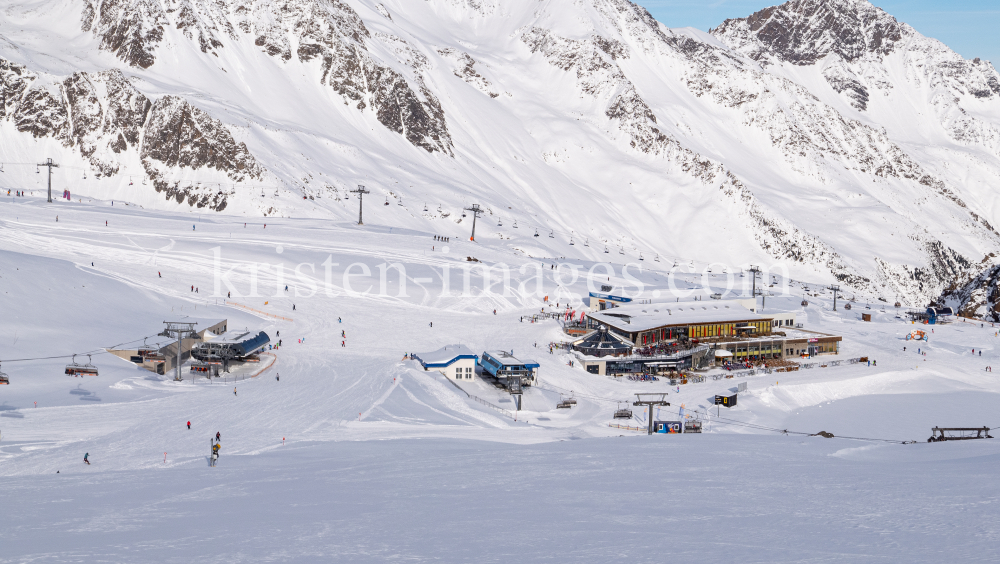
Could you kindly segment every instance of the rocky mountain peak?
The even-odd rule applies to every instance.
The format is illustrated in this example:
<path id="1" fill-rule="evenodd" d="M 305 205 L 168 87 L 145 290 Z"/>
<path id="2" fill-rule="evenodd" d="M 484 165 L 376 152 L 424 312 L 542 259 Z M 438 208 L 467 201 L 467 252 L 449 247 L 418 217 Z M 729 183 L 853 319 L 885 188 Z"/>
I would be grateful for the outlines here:
<path id="1" fill-rule="evenodd" d="M 883 56 L 892 52 L 898 42 L 910 31 L 909 27 L 866 0 L 791 0 L 784 4 L 763 9 L 745 18 L 727 20 L 710 32 L 728 43 L 744 45 L 746 54 L 759 61 L 768 54 L 782 61 L 802 65 L 811 65 L 833 52 L 850 63 L 872 53 Z"/>

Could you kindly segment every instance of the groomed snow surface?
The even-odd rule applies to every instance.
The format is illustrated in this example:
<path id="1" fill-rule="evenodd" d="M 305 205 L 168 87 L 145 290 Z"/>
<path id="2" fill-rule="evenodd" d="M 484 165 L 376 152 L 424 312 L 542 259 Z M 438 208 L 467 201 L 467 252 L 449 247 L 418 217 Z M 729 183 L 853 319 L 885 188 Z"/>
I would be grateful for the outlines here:
<path id="1" fill-rule="evenodd" d="M 829 291 L 800 308 L 804 285 L 792 281 L 787 297 L 768 297 L 765 312 L 794 309 L 805 328 L 844 335 L 841 359 L 869 356 L 878 367 L 857 364 L 669 387 L 668 382 L 630 382 L 585 373 L 566 353 L 548 354 L 548 343 L 565 340 L 555 321 L 521 322 L 544 306 L 534 289 L 578 310 L 592 262 L 575 259 L 533 259 L 492 241 L 439 243 L 431 234 L 310 219 L 271 219 L 247 223 L 232 217 L 151 212 L 103 201 L 46 204 L 36 199 L 5 199 L 0 205 L 0 366 L 12 383 L 0 388 L 1 562 L 359 562 L 380 561 L 503 562 L 713 561 L 728 562 L 995 562 L 1000 560 L 996 471 L 1000 458 L 998 440 L 926 444 L 933 426 L 1000 426 L 1000 378 L 996 328 L 967 322 L 935 327 L 926 344 L 903 339 L 915 327 L 897 318 L 892 304 L 833 311 Z M 182 317 L 229 320 L 229 328 L 262 329 L 283 343 L 274 366 L 255 378 L 209 384 L 205 378 L 176 383 L 103 352 L 101 348 L 131 342 L 133 347 Z M 402 358 L 406 352 L 435 350 L 447 344 L 464 344 L 472 350 L 503 349 L 540 361 L 540 385 L 528 390 L 516 420 L 472 397 L 512 411 L 510 397 L 477 379 L 457 385 Z M 659 419 L 675 419 L 679 405 L 705 420 L 705 434 L 669 436 L 609 428 L 614 409 L 637 392 L 670 392 Z M 511 295 L 503 296 L 497 269 L 491 293 L 483 294 L 481 271 L 473 270 L 470 296 L 461 295 L 465 265 L 512 265 Z M 647 259 L 627 273 L 645 284 L 643 296 L 666 295 L 669 264 Z M 67 357 L 14 362 L 90 351 L 101 375 L 78 379 L 62 374 Z M 214 295 L 215 256 L 236 293 L 250 293 L 252 262 L 257 264 L 257 296 L 233 296 L 244 308 L 225 304 L 226 284 Z M 638 290 L 615 263 L 613 275 L 598 267 L 592 281 Z M 731 395 L 740 381 L 749 385 L 735 409 L 711 406 L 715 394 Z M 223 449 L 217 468 L 208 465 L 209 440 L 220 431 Z M 701 274 L 676 276 L 677 289 L 701 288 Z M 727 281 L 718 264 L 707 282 L 718 292 Z M 832 439 L 771 432 L 769 428 L 838 435 Z M 553 263 L 579 264 L 584 275 L 550 270 Z M 575 408 L 555 409 L 561 393 L 578 399 Z M 409 276 L 402 296 L 397 269 L 384 264 L 399 263 Z M 643 408 L 635 408 L 630 426 L 645 426 Z M 451 296 L 441 296 L 443 272 L 447 272 Z M 543 263 L 541 283 L 528 266 Z"/>

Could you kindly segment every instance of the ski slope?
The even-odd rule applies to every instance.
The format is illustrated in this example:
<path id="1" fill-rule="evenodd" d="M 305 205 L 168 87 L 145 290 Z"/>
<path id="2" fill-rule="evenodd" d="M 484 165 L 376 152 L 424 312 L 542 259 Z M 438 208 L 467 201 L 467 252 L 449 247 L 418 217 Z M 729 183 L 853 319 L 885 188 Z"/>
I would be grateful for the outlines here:
<path id="1" fill-rule="evenodd" d="M 576 257 L 548 259 L 545 236 L 531 242 L 536 259 L 497 240 L 435 242 L 432 233 L 312 219 L 269 219 L 246 223 L 235 217 L 180 214 L 97 200 L 49 204 L 31 198 L 0 201 L 0 367 L 12 381 L 0 389 L 0 504 L 7 519 L 0 533 L 0 562 L 117 561 L 421 561 L 662 560 L 717 555 L 751 562 L 996 561 L 997 494 L 993 478 L 1000 451 L 995 441 L 926 444 L 932 426 L 1000 426 L 1000 378 L 984 368 L 998 362 L 996 328 L 967 322 L 935 327 L 926 344 L 903 340 L 911 328 L 892 307 L 833 311 L 828 292 L 799 305 L 808 283 L 789 281 L 787 295 L 768 297 L 765 312 L 794 309 L 805 328 L 844 335 L 841 359 L 868 355 L 878 366 L 851 365 L 671 387 L 665 382 L 629 382 L 587 374 L 564 353 L 549 354 L 547 343 L 565 341 L 555 321 L 521 322 L 546 307 L 540 296 L 579 307 L 593 263 Z M 254 378 L 220 383 L 156 376 L 101 350 L 159 333 L 163 320 L 228 318 L 230 328 L 259 328 L 284 341 L 273 366 Z M 474 350 L 505 349 L 541 363 L 539 385 L 529 390 L 515 419 L 509 396 L 477 379 L 457 385 L 402 358 L 408 352 L 433 350 L 458 342 Z M 656 436 L 608 427 L 616 406 L 639 392 L 668 392 L 671 405 L 656 416 L 668 420 L 681 405 L 706 421 L 702 435 Z M 623 275 L 621 263 L 589 280 L 652 296 L 670 292 L 665 263 L 648 260 Z M 511 290 L 505 296 L 496 274 L 489 293 L 476 269 L 464 296 L 462 271 L 470 256 L 488 266 L 511 265 Z M 678 274 L 674 281 L 679 291 L 723 291 L 727 275 Z M 101 376 L 75 379 L 61 373 L 70 353 L 91 352 Z M 712 397 L 733 392 L 738 381 L 749 384 L 737 407 L 717 412 Z M 207 467 L 208 439 L 219 431 L 224 445 L 218 468 Z M 888 440 L 864 441 L 774 433 L 769 428 Z M 379 265 L 398 263 L 406 270 L 405 293 L 396 268 L 387 268 L 383 293 Z M 580 264 L 582 276 L 550 269 L 556 263 Z M 578 400 L 573 409 L 555 409 L 561 394 Z M 644 427 L 646 414 L 636 407 L 632 426 Z M 731 266 L 735 293 L 747 281 Z M 251 264 L 256 264 L 257 294 L 251 297 Z M 216 267 L 226 274 L 216 293 Z M 285 318 L 267 317 L 226 301 Z M 446 270 L 450 295 L 441 295 Z"/>

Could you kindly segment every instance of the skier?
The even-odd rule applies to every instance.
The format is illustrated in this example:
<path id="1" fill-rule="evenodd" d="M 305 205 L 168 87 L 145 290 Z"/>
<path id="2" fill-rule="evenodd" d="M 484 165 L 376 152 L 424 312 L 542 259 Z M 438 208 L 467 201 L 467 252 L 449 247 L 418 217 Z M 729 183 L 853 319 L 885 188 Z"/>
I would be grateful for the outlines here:
<path id="1" fill-rule="evenodd" d="M 288 287 L 286 284 L 285 289 L 286 293 L 288 291 Z"/>
<path id="2" fill-rule="evenodd" d="M 344 341 L 342 341 L 342 347 L 346 348 L 344 347 L 346 347 L 346 342 Z"/>
<path id="3" fill-rule="evenodd" d="M 89 453 L 85 453 L 83 460 L 87 465 L 90 465 L 90 463 L 88 459 L 89 457 Z"/>
<path id="4" fill-rule="evenodd" d="M 296 307 L 294 303 L 293 305 L 293 311 L 297 310 L 296 309 Z"/>
<path id="5" fill-rule="evenodd" d="M 193 231 L 196 230 L 196 227 L 193 223 L 192 228 Z"/>
<path id="6" fill-rule="evenodd" d="M 221 439 L 221 433 L 219 432 L 217 432 L 216 437 L 216 441 L 220 441 Z"/>
<path id="7" fill-rule="evenodd" d="M 276 381 L 280 381 L 280 373 L 276 373 Z"/>
<path id="8" fill-rule="evenodd" d="M 192 293 L 194 291 L 194 287 L 192 284 L 191 289 Z"/>
<path id="9" fill-rule="evenodd" d="M 429 324 L 429 328 L 430 326 L 432 329 L 433 325 L 433 322 L 430 322 Z"/>
<path id="10" fill-rule="evenodd" d="M 237 390 L 235 386 L 234 388 L 234 396 L 238 395 L 237 394 Z"/>
<path id="11" fill-rule="evenodd" d="M 346 331 L 342 330 L 342 338 L 346 338 Z"/>
<path id="12" fill-rule="evenodd" d="M 158 277 L 161 278 L 162 278 L 162 276 L 161 272 L 158 271 Z"/>
<path id="13" fill-rule="evenodd" d="M 187 428 L 190 429 L 191 427 L 191 423 L 189 420 L 187 423 Z"/>
<path id="14" fill-rule="evenodd" d="M 106 227 L 108 224 L 107 219 L 106 221 Z"/>
<path id="15" fill-rule="evenodd" d="M 231 292 L 227 292 L 227 298 L 231 298 Z"/>
<path id="16" fill-rule="evenodd" d="M 57 214 L 56 218 L 56 222 L 57 222 L 59 221 L 58 216 Z"/>
<path id="17" fill-rule="evenodd" d="M 338 323 L 342 323 L 342 320 L 339 316 L 338 319 Z"/>

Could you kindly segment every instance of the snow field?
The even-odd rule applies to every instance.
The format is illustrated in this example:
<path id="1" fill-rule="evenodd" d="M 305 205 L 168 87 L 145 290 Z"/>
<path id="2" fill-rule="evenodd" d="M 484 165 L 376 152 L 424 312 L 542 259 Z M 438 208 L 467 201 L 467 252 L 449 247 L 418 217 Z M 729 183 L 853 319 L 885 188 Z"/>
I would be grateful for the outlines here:
<path id="1" fill-rule="evenodd" d="M 191 217 L 92 203 L 61 204 L 58 225 L 50 208 L 29 203 L 3 206 L 0 218 L 0 359 L 38 358 L 92 350 L 153 335 L 165 321 L 184 315 L 262 329 L 284 342 L 274 367 L 255 379 L 219 384 L 155 376 L 109 354 L 94 354 L 102 375 L 81 380 L 62 375 L 63 358 L 1 364 L 13 383 L 0 389 L 0 503 L 18 517 L 0 533 L 1 561 L 187 561 L 195 556 L 213 561 L 438 559 L 448 561 L 662 559 L 720 553 L 747 561 L 787 562 L 995 560 L 996 492 L 990 479 L 998 454 L 993 441 L 908 445 L 774 434 L 760 428 L 923 442 L 934 425 L 996 425 L 1000 380 L 983 369 L 996 360 L 997 329 L 966 323 L 935 327 L 927 344 L 902 340 L 914 326 L 896 319 L 894 307 L 832 311 L 829 298 L 813 298 L 798 318 L 807 328 L 844 335 L 842 359 L 869 355 L 879 366 L 850 365 L 752 377 L 737 407 L 715 416 L 714 394 L 731 394 L 740 378 L 670 388 L 666 382 L 631 382 L 586 374 L 568 353 L 548 354 L 547 343 L 564 339 L 554 321 L 519 322 L 542 307 L 540 299 L 515 291 L 533 273 L 512 272 L 513 295 L 480 294 L 481 278 L 473 275 L 473 295 L 462 297 L 460 269 L 467 256 L 517 266 L 529 259 L 495 242 L 433 242 L 431 234 L 309 220 L 270 219 L 252 224 L 219 215 L 192 224 Z M 432 350 L 449 343 L 508 350 L 541 363 L 539 386 L 529 390 L 516 421 L 466 396 L 437 372 L 424 372 L 403 353 Z M 665 420 L 681 405 L 705 419 L 705 434 L 651 437 L 606 426 L 619 402 L 652 391 L 669 392 Z M 258 296 L 233 300 L 294 322 L 255 315 L 212 295 L 215 247 L 220 247 L 224 271 L 243 260 L 271 266 L 258 269 Z M 467 393 L 511 411 L 504 394 L 478 380 L 459 384 Z M 401 262 L 411 278 L 402 297 L 395 271 L 387 271 L 387 296 L 378 295 L 382 262 Z M 354 263 L 368 263 L 371 274 L 350 279 L 355 291 L 373 285 L 373 295 L 348 296 L 342 274 Z M 559 290 L 548 267 L 541 269 L 549 296 L 587 293 L 584 277 Z M 801 285 L 795 281 L 788 297 L 769 297 L 765 311 L 799 307 Z M 207 468 L 208 437 L 222 432 L 220 467 Z M 633 272 L 652 289 L 668 290 L 664 272 Z M 241 294 L 250 288 L 250 270 L 240 265 L 228 278 Z M 439 296 L 444 264 L 453 269 L 451 297 Z M 571 410 L 554 409 L 561 393 L 579 400 Z M 328 297 L 322 264 L 329 256 L 333 275 Z M 680 289 L 701 285 L 701 275 L 680 278 Z M 303 279 L 293 274 L 301 262 L 317 265 Z M 643 408 L 635 408 L 634 426 L 645 426 Z M 873 323 L 860 322 L 860 311 L 873 312 Z M 624 284 L 619 264 L 610 283 Z M 726 276 L 711 276 L 714 291 Z"/>

